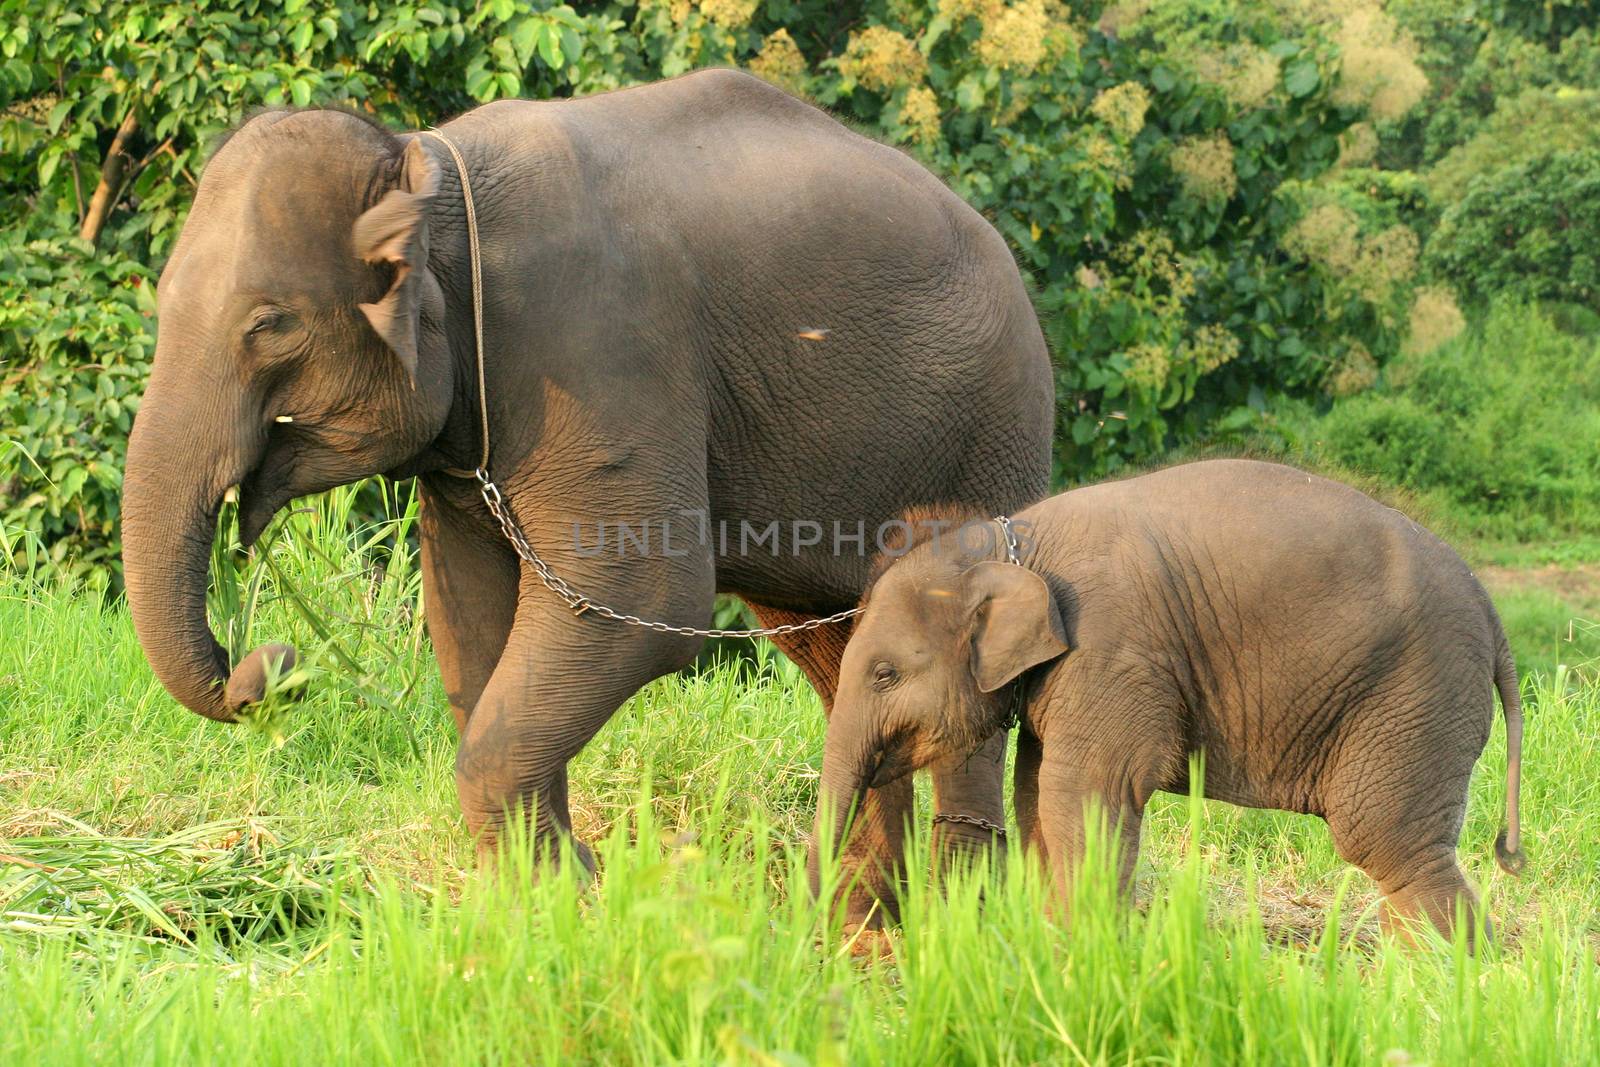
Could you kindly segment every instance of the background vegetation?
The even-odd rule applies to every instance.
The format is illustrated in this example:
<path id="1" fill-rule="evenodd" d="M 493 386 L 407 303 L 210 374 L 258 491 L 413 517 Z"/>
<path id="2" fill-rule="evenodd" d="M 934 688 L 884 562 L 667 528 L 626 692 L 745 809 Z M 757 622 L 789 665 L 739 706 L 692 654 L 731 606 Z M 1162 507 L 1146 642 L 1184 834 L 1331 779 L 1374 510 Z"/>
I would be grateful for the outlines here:
<path id="1" fill-rule="evenodd" d="M 1395 358 L 1414 368 L 1501 297 L 1560 302 L 1556 329 L 1586 333 L 1594 323 L 1600 19 L 1589 4 L 1450 3 L 1445 0 L 1170 0 L 870 0 L 649 0 L 571 5 L 525 0 L 359 4 L 326 0 L 206 0 L 182 7 L 148 0 L 0 0 L 0 426 L 0 522 L 39 535 L 58 564 L 82 574 L 116 566 L 120 453 L 153 348 L 153 280 L 181 223 L 213 136 L 261 105 L 333 104 L 363 109 L 402 129 L 441 121 L 484 100 L 594 92 L 717 64 L 740 64 L 924 159 L 1003 231 L 1035 283 L 1060 380 L 1059 480 L 1088 480 L 1183 443 L 1253 440 L 1285 448 L 1275 407 L 1285 397 L 1324 411 L 1342 397 L 1384 390 Z M 1551 475 L 1572 490 L 1595 487 L 1592 466 Z M 1513 367 L 1522 350 L 1484 351 L 1484 361 Z M 1486 529 L 1515 536 L 1514 519 Z"/>

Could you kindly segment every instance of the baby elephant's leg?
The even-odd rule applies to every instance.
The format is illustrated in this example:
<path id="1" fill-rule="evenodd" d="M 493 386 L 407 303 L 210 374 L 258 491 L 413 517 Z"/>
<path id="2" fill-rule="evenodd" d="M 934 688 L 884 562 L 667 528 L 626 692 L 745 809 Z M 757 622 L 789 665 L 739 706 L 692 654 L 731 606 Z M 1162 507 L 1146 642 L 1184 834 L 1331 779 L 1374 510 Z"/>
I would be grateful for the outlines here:
<path id="1" fill-rule="evenodd" d="M 1114 845 L 1118 851 L 1120 890 L 1127 896 L 1138 855 L 1145 793 L 1129 782 L 1107 778 L 1104 765 L 1095 767 L 1082 760 L 1065 760 L 1052 754 L 1047 746 L 1039 771 L 1037 803 L 1037 838 L 1055 883 L 1057 905 L 1064 910 L 1070 903 L 1073 880 L 1083 861 L 1091 821 L 1100 823 L 1099 841 Z"/>
<path id="2" fill-rule="evenodd" d="M 1377 879 L 1385 898 L 1385 926 L 1411 939 L 1408 923 L 1421 920 L 1430 922 L 1447 937 L 1451 937 L 1458 914 L 1465 923 L 1468 944 L 1474 940 L 1478 919 L 1478 900 L 1457 862 L 1455 849 L 1452 845 L 1435 850 L 1432 854 L 1413 857 L 1407 870 Z M 1492 930 L 1485 919 L 1485 934 L 1492 937 Z"/>
<path id="3" fill-rule="evenodd" d="M 1456 849 L 1462 824 L 1472 766 L 1481 745 L 1450 747 L 1436 743 L 1429 746 L 1425 731 L 1414 740 L 1351 746 L 1369 757 L 1351 760 L 1331 773 L 1323 796 L 1323 809 L 1339 854 L 1374 878 L 1386 898 L 1385 925 L 1402 931 L 1408 922 L 1419 920 L 1432 922 L 1447 938 L 1451 935 L 1458 909 L 1466 922 L 1469 940 L 1477 926 L 1477 898 L 1457 863 Z"/>

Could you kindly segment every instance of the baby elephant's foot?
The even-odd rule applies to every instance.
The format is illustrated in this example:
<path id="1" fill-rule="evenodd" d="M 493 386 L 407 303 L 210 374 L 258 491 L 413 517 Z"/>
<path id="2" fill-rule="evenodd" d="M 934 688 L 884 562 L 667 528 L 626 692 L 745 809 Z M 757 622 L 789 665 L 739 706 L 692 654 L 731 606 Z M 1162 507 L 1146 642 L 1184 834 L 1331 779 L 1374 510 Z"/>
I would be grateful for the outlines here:
<path id="1" fill-rule="evenodd" d="M 1422 924 L 1431 924 L 1447 940 L 1451 939 L 1459 923 L 1469 948 L 1493 944 L 1493 926 L 1486 916 L 1481 915 L 1478 899 L 1461 870 L 1452 850 L 1425 858 L 1402 876 L 1379 880 L 1384 895 L 1383 926 L 1415 946 L 1421 945 Z"/>

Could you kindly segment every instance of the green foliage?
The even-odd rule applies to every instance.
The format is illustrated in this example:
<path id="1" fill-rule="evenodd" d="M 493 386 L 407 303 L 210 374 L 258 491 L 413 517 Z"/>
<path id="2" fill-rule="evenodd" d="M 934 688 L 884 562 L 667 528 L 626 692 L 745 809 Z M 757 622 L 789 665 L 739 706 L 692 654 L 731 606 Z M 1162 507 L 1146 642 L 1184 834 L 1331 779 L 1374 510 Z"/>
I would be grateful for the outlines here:
<path id="1" fill-rule="evenodd" d="M 1600 524 L 1600 431 L 1600 340 L 1563 334 L 1545 312 L 1512 301 L 1498 304 L 1484 324 L 1430 355 L 1406 355 L 1389 367 L 1382 387 L 1335 403 L 1325 416 L 1290 418 L 1290 434 L 1298 449 L 1318 459 L 1414 489 L 1439 507 L 1452 534 L 1500 540 L 1529 541 L 1593 533 Z"/>
<path id="2" fill-rule="evenodd" d="M 1600 143 L 1600 91 L 1563 87 L 1552 89 L 1532 89 L 1507 96 L 1469 139 L 1451 149 L 1427 172 L 1426 181 L 1431 199 L 1446 209 L 1458 203 L 1468 192 L 1473 180 L 1554 152 L 1591 148 Z"/>
<path id="3" fill-rule="evenodd" d="M 153 278 L 141 265 L 113 254 L 92 255 L 85 243 L 71 237 L 0 248 L 0 422 L 0 528 L 44 542 L 56 564 L 74 572 L 105 567 L 115 561 L 124 447 L 152 357 Z"/>
<path id="4" fill-rule="evenodd" d="M 22 431 L 1 456 L 6 528 L 36 532 L 58 556 L 94 566 L 116 559 L 114 481 L 130 403 L 152 345 L 141 299 L 180 227 L 213 138 L 261 105 L 333 104 L 365 111 L 400 129 L 426 126 L 487 100 L 597 92 L 712 65 L 742 65 L 921 157 L 1003 232 L 1031 279 L 1057 363 L 1060 400 L 1058 477 L 1077 481 L 1115 470 L 1185 441 L 1227 438 L 1255 427 L 1272 396 L 1359 390 L 1411 339 L 1419 299 L 1455 313 L 1448 294 L 1414 268 L 1442 204 L 1419 174 L 1384 168 L 1402 131 L 1440 130 L 1430 160 L 1480 129 L 1488 140 L 1443 164 L 1437 182 L 1492 160 L 1499 97 L 1534 84 L 1558 95 L 1600 66 L 1592 29 L 1576 8 L 1547 4 L 1544 23 L 1495 6 L 1462 12 L 1438 0 L 1293 6 L 1243 0 L 1179 0 L 1158 4 L 1044 0 L 661 0 L 576 4 L 531 0 L 354 5 L 327 0 L 214 0 L 178 7 L 152 0 L 0 0 L 0 210 L 13 222 L 0 231 L 0 254 L 35 274 L 7 276 L 0 368 L 22 388 L 3 402 Z M 1558 247 L 1508 251 L 1505 270 L 1536 259 L 1548 277 Z M 1498 282 L 1465 274 L 1441 251 L 1438 269 L 1479 289 Z M 75 456 L 100 466 L 67 480 Z M 36 426 L 32 407 L 46 396 L 51 409 Z M 22 279 L 45 271 L 50 288 Z"/>
<path id="5" fill-rule="evenodd" d="M 616 49 L 614 6 L 580 17 L 571 6 L 496 0 L 487 4 L 352 5 L 323 0 L 215 0 L 179 6 L 157 0 L 0 0 L 0 104 L 0 152 L 8 177 L 0 181 L 0 202 L 30 215 L 29 230 L 78 228 L 113 132 L 127 121 L 133 132 L 123 147 L 129 162 L 117 185 L 117 240 L 132 252 L 160 259 L 177 233 L 210 141 L 256 107 L 332 104 L 362 108 L 396 125 L 414 127 L 497 97 L 612 88 L 630 78 Z"/>
<path id="6" fill-rule="evenodd" d="M 1589 199 L 1599 156 L 1591 154 L 1600 133 L 1600 32 L 1593 5 L 1573 3 L 1458 5 L 1442 0 L 1395 0 L 1388 7 L 1418 39 L 1421 64 L 1433 80 L 1430 95 L 1406 120 L 1383 127 L 1378 160 L 1389 168 L 1427 168 L 1425 211 L 1413 224 L 1427 241 L 1426 265 L 1438 280 L 1450 282 L 1477 304 L 1500 293 L 1521 297 L 1548 296 L 1594 303 L 1593 267 L 1588 249 L 1600 241 Z"/>
<path id="7" fill-rule="evenodd" d="M 1385 129 L 1383 164 L 1398 169 L 1432 164 L 1481 133 L 1499 109 L 1527 93 L 1591 89 L 1600 77 L 1600 37 L 1593 25 L 1572 27 L 1552 39 L 1518 29 L 1516 19 L 1494 19 L 1480 6 L 1462 5 L 1449 0 L 1393 0 L 1387 7 L 1417 39 L 1420 50 L 1418 61 L 1431 79 L 1431 90 L 1423 106 Z"/>
<path id="8" fill-rule="evenodd" d="M 1470 298 L 1482 300 L 1498 294 L 1525 299 L 1550 298 L 1597 306 L 1600 290 L 1600 150 L 1589 148 L 1538 155 L 1474 179 L 1461 199 L 1446 211 L 1429 245 L 1427 260 L 1432 268 Z"/>

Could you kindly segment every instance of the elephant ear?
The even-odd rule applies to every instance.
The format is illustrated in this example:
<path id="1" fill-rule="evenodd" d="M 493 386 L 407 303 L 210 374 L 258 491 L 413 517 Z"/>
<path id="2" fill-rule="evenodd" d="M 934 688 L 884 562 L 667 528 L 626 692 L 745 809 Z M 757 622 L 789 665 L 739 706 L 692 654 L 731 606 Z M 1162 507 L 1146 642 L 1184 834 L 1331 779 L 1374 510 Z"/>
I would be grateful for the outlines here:
<path id="1" fill-rule="evenodd" d="M 969 621 L 971 668 L 981 692 L 994 692 L 1030 668 L 1069 652 L 1061 616 L 1047 583 L 1036 572 L 1017 564 L 988 561 L 971 566 L 962 576 Z"/>
<path id="2" fill-rule="evenodd" d="M 421 146 L 421 137 L 413 139 L 404 152 L 399 185 L 358 218 L 353 228 L 353 244 L 357 255 L 368 263 L 392 266 L 394 276 L 389 290 L 376 302 L 358 305 L 376 333 L 398 357 L 415 384 L 418 364 L 418 339 L 428 248 L 427 212 L 438 185 L 438 169 Z"/>

